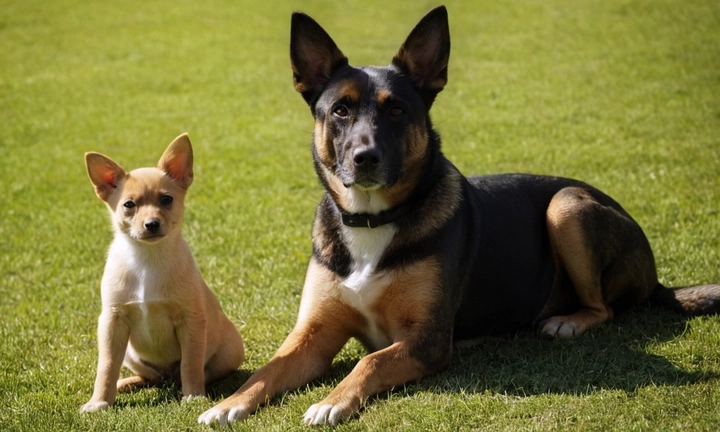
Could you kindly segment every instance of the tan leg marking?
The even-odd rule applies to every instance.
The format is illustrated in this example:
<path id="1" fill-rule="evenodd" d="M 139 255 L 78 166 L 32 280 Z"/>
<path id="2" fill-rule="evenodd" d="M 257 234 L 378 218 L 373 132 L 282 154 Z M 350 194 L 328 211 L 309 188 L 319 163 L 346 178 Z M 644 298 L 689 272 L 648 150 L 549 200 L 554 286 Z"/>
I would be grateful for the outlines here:
<path id="1" fill-rule="evenodd" d="M 601 283 L 601 269 L 582 225 L 583 212 L 595 205 L 600 205 L 585 191 L 578 188 L 565 188 L 554 196 L 547 210 L 547 223 L 550 240 L 556 260 L 566 271 L 575 289 L 581 307 L 578 311 L 569 315 L 552 317 L 541 323 L 540 335 L 548 337 L 566 338 L 580 335 L 590 328 L 599 325 L 612 318 L 612 309 L 604 302 Z"/>
<path id="2" fill-rule="evenodd" d="M 270 361 L 264 366 L 256 371 L 234 394 L 201 415 L 197 421 L 208 424 L 217 421 L 222 424 L 245 418 L 277 394 L 304 385 L 317 378 L 328 370 L 335 356 L 349 339 L 360 331 L 365 322 L 363 318 L 334 296 L 333 292 L 338 282 L 332 273 L 312 260 L 308 269 L 298 321 L 292 331 Z"/>
<path id="3" fill-rule="evenodd" d="M 437 306 L 438 296 L 438 267 L 433 259 L 428 259 L 397 272 L 393 280 L 373 306 L 378 318 L 378 325 L 388 332 L 393 344 L 361 359 L 351 373 L 322 401 L 310 407 L 305 415 L 304 423 L 315 425 L 328 424 L 335 425 L 357 412 L 364 401 L 371 396 L 415 380 L 446 367 L 451 356 L 451 321 L 442 323 L 436 314 L 432 314 L 432 308 Z"/>

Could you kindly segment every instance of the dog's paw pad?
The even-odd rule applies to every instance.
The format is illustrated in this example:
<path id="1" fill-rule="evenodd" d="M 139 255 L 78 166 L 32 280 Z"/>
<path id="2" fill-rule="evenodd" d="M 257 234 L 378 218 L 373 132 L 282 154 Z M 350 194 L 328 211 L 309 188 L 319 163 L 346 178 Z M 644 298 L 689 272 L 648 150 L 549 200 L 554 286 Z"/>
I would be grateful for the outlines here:
<path id="1" fill-rule="evenodd" d="M 570 321 L 558 320 L 548 320 L 542 327 L 540 331 L 540 336 L 552 339 L 563 339 L 575 337 L 577 333 L 577 328 L 576 324 Z"/>
<path id="2" fill-rule="evenodd" d="M 208 410 L 198 417 L 198 423 L 209 425 L 216 422 L 222 426 L 226 425 L 229 423 L 244 419 L 248 417 L 251 412 L 242 406 L 237 406 L 229 409 L 215 407 Z"/>
<path id="3" fill-rule="evenodd" d="M 304 416 L 303 422 L 307 425 L 329 425 L 336 426 L 344 417 L 342 408 L 338 405 L 324 404 L 319 403 L 311 406 L 307 411 Z"/>
<path id="4" fill-rule="evenodd" d="M 204 424 L 209 425 L 216 421 L 223 426 L 227 424 L 227 413 L 223 410 L 216 408 L 212 408 L 202 413 L 198 418 L 198 424 Z"/>
<path id="5" fill-rule="evenodd" d="M 108 409 L 109 405 L 107 402 L 103 401 L 97 401 L 95 402 L 88 402 L 81 407 L 80 411 L 81 413 L 94 412 L 100 411 Z"/>

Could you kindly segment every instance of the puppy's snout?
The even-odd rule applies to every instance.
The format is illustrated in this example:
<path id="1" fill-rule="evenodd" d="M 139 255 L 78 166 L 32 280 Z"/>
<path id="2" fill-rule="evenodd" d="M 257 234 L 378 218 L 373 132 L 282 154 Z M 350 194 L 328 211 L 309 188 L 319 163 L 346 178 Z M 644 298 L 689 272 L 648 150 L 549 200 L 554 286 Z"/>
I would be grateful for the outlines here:
<path id="1" fill-rule="evenodd" d="M 147 220 L 144 225 L 146 230 L 152 233 L 157 233 L 159 230 L 160 226 L 160 222 L 158 219 L 152 218 L 154 219 Z"/>
<path id="2" fill-rule="evenodd" d="M 356 167 L 361 168 L 374 167 L 379 165 L 382 161 L 382 154 L 377 147 L 364 147 L 356 150 L 353 154 L 353 160 Z"/>

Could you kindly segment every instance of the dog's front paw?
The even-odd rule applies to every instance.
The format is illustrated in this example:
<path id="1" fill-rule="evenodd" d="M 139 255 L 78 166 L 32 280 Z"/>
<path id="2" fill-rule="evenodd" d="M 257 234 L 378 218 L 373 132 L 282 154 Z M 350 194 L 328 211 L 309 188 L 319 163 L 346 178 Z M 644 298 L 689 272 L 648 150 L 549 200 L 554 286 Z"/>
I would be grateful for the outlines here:
<path id="1" fill-rule="evenodd" d="M 306 425 L 330 425 L 335 426 L 351 415 L 354 411 L 351 407 L 340 404 L 333 404 L 321 402 L 313 405 L 306 411 L 303 421 Z"/>
<path id="2" fill-rule="evenodd" d="M 108 409 L 109 405 L 107 401 L 89 401 L 81 407 L 80 411 L 81 413 L 94 412 L 100 411 Z"/>
<path id="3" fill-rule="evenodd" d="M 216 422 L 223 426 L 227 425 L 229 423 L 239 420 L 243 420 L 247 418 L 252 411 L 241 405 L 237 406 L 225 406 L 221 403 L 200 415 L 197 423 L 209 425 Z"/>

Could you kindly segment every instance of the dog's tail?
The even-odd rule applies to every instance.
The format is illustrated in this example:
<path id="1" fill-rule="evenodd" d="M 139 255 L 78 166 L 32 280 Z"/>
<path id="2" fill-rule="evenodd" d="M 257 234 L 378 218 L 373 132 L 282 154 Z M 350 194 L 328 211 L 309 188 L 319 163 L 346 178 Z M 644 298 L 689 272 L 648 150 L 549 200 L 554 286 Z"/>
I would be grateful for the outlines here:
<path id="1" fill-rule="evenodd" d="M 720 284 L 712 284 L 675 288 L 668 288 L 660 284 L 658 284 L 647 300 L 648 307 L 655 307 L 674 311 L 689 316 L 720 314 Z"/>

